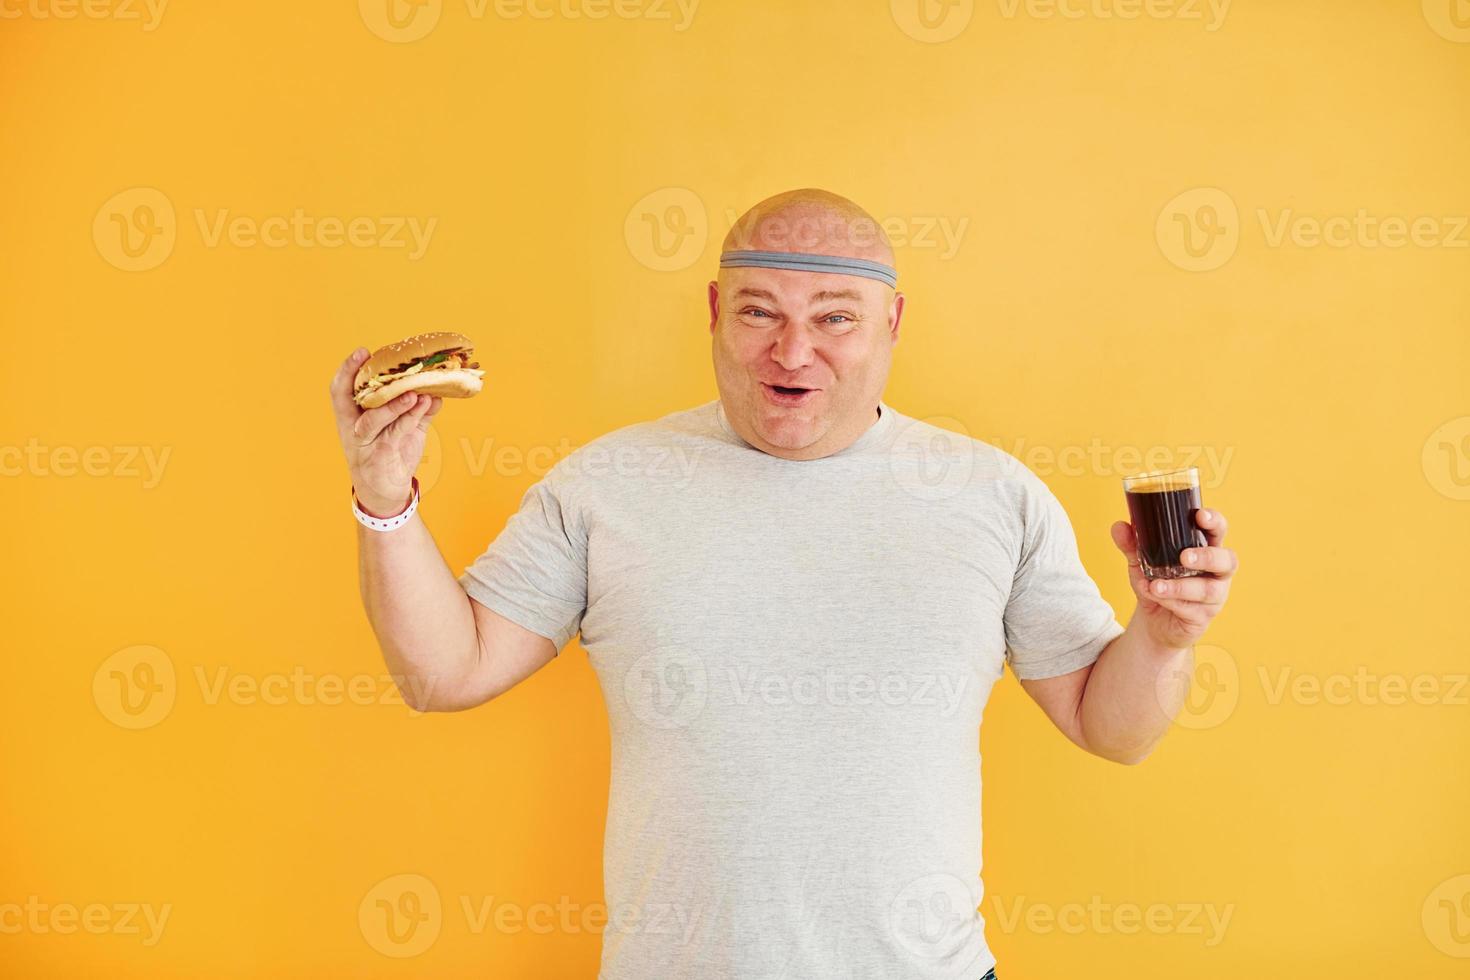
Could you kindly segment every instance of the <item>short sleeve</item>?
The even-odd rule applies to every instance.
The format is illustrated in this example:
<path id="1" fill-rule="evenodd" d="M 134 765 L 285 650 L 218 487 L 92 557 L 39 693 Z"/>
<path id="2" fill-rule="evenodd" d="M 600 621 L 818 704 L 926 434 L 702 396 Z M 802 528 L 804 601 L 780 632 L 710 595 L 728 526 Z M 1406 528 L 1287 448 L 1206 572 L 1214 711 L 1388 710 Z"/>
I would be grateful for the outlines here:
<path id="1" fill-rule="evenodd" d="M 1072 672 L 1094 663 L 1107 645 L 1125 630 L 1081 563 L 1072 526 L 1059 501 L 1041 480 L 1027 470 L 1020 482 L 1022 489 L 1021 515 L 1022 519 L 1021 552 L 1004 615 L 1007 660 L 1018 679 L 1042 679 Z"/>
<path id="2" fill-rule="evenodd" d="M 470 597 L 522 627 L 552 640 L 559 652 L 578 632 L 585 609 L 587 590 L 587 543 L 585 526 L 569 499 L 569 488 L 560 469 L 556 466 L 524 493 L 517 510 L 482 555 L 466 568 L 458 581 Z"/>

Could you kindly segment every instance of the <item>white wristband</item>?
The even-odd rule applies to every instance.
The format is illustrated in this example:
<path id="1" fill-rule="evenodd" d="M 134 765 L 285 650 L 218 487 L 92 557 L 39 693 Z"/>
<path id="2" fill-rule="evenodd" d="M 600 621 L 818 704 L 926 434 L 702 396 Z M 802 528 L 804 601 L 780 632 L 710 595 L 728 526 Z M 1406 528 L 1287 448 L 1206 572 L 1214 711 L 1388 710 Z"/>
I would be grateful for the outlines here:
<path id="1" fill-rule="evenodd" d="M 412 496 L 407 508 L 400 514 L 387 518 L 379 518 L 371 516 L 360 509 L 355 493 L 355 485 L 352 489 L 352 508 L 354 515 L 360 523 L 372 530 L 382 532 L 391 531 L 407 523 L 415 512 L 419 501 L 419 486 L 416 476 L 412 478 Z"/>

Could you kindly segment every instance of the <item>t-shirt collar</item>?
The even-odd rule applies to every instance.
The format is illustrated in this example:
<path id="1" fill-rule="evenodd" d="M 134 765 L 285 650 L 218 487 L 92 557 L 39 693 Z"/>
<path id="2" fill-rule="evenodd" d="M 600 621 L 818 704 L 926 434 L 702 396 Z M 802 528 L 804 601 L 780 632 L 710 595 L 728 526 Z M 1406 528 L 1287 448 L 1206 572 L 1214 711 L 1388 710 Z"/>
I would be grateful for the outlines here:
<path id="1" fill-rule="evenodd" d="M 860 451 L 876 441 L 889 426 L 894 416 L 894 411 L 880 398 L 877 415 L 873 423 L 851 444 L 825 458 L 850 454 Z M 729 421 L 724 409 L 722 400 L 717 398 L 714 402 L 714 412 L 723 431 L 734 441 L 740 445 L 760 451 L 745 440 L 735 431 Z"/>

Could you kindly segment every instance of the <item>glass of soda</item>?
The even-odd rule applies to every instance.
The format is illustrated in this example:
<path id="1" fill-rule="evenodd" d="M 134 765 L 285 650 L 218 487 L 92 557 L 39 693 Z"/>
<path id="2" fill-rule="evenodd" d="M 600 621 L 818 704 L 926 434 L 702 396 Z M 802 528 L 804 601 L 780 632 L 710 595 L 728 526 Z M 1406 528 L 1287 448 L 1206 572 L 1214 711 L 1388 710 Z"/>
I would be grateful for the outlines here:
<path id="1" fill-rule="evenodd" d="M 1201 571 L 1180 564 L 1180 552 L 1187 548 L 1207 546 L 1207 539 L 1198 525 L 1196 516 L 1202 505 L 1198 469 L 1191 467 L 1175 470 L 1148 472 L 1124 478 L 1125 495 L 1143 572 L 1147 579 L 1170 579 L 1201 575 Z"/>

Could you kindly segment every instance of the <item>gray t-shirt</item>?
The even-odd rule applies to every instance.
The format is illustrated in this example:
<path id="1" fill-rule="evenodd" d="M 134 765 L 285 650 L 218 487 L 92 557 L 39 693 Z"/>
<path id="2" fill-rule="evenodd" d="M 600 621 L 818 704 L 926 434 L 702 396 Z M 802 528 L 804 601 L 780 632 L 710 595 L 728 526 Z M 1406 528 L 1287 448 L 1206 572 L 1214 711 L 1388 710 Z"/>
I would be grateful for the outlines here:
<path id="1" fill-rule="evenodd" d="M 992 686 L 1008 662 L 1018 678 L 1045 678 L 1088 666 L 1123 628 L 1081 565 L 1069 519 L 1044 482 L 1000 449 L 880 406 L 880 416 L 852 445 L 827 458 L 795 462 L 761 452 L 737 436 L 717 401 L 607 433 L 566 456 L 527 491 L 500 535 L 458 580 L 472 598 L 562 647 L 578 633 L 604 693 L 612 738 L 612 768 L 604 852 L 605 926 L 599 980 L 685 980 L 837 977 L 978 980 L 995 962 L 983 936 L 978 725 Z"/>

